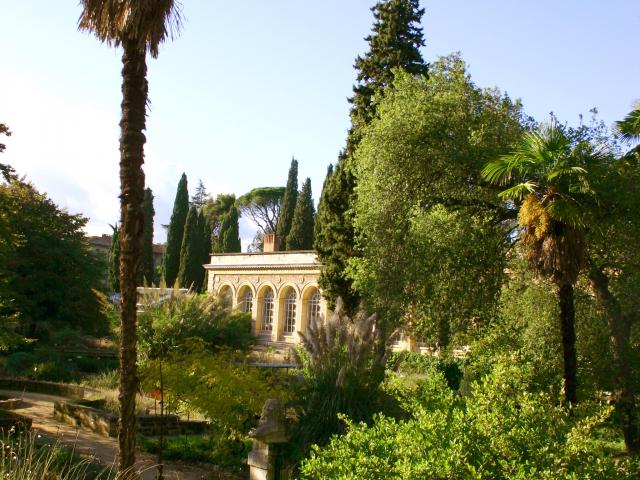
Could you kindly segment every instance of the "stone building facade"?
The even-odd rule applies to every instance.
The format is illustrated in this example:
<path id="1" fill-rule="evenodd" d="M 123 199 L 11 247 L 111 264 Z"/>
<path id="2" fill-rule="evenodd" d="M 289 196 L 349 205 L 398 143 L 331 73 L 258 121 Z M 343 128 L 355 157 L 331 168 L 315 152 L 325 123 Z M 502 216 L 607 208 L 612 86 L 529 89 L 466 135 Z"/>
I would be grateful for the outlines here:
<path id="1" fill-rule="evenodd" d="M 327 307 L 318 285 L 318 279 L 321 266 L 314 251 L 277 251 L 277 237 L 268 234 L 265 238 L 264 252 L 256 253 L 241 253 L 211 254 L 210 263 L 204 266 L 208 274 L 208 292 L 220 296 L 227 305 L 251 313 L 252 319 L 252 332 L 257 338 L 258 343 L 268 344 L 277 343 L 293 344 L 299 342 L 298 332 L 306 333 L 309 325 L 316 318 L 321 321 L 326 317 Z"/>

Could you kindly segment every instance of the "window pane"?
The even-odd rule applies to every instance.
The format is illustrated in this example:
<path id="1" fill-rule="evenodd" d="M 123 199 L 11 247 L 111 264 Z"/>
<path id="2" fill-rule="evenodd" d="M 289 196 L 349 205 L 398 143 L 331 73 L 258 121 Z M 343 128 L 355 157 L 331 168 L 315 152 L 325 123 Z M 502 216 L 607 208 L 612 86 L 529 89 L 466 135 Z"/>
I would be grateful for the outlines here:
<path id="1" fill-rule="evenodd" d="M 285 322 L 284 329 L 285 333 L 292 333 L 295 331 L 296 311 L 296 295 L 294 291 L 291 291 L 287 296 L 285 300 Z"/>

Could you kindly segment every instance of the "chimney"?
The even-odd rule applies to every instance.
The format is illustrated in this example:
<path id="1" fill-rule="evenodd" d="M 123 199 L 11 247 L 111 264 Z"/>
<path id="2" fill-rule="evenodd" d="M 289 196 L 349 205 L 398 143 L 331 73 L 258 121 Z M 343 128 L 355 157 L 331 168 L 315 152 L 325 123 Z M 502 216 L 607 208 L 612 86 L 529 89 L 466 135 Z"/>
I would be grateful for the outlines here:
<path id="1" fill-rule="evenodd" d="M 264 234 L 263 241 L 263 252 L 267 253 L 270 252 L 275 252 L 279 251 L 279 238 L 275 233 Z"/>

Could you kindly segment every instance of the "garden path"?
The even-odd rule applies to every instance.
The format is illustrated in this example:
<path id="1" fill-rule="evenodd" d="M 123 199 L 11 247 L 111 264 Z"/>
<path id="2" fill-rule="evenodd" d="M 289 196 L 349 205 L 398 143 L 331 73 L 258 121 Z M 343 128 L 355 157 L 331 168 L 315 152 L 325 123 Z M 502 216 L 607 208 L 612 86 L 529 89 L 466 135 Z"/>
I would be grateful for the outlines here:
<path id="1" fill-rule="evenodd" d="M 56 438 L 64 445 L 73 446 L 78 453 L 84 456 L 93 456 L 106 465 L 113 465 L 116 455 L 117 443 L 115 438 L 101 436 L 85 430 L 75 428 L 54 418 L 53 413 L 53 402 L 69 400 L 63 397 L 26 392 L 2 390 L 2 394 L 16 398 L 22 398 L 26 406 L 12 411 L 33 419 L 32 428 L 37 431 L 49 437 Z M 216 472 L 176 462 L 166 462 L 164 469 L 164 475 L 167 480 L 205 480 L 231 477 L 218 476 Z M 137 459 L 137 469 L 141 472 L 142 480 L 151 480 L 156 478 L 156 457 L 147 453 L 138 451 L 136 455 Z"/>

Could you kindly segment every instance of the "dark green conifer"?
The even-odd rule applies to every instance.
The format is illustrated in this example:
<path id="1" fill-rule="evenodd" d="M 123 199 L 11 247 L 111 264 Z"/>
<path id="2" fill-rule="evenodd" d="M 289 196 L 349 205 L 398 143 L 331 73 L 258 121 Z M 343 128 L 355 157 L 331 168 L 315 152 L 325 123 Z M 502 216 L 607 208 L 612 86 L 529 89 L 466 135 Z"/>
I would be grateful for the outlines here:
<path id="1" fill-rule="evenodd" d="M 280 249 L 284 251 L 289 249 L 286 243 L 291 226 L 298 196 L 298 161 L 293 157 L 290 167 L 284 196 L 281 205 L 276 228 L 276 232 L 280 240 Z"/>
<path id="2" fill-rule="evenodd" d="M 311 189 L 311 180 L 307 177 L 297 201 L 291 226 L 286 242 L 288 250 L 309 250 L 313 248 L 314 222 L 315 209 Z"/>
<path id="3" fill-rule="evenodd" d="M 153 205 L 153 194 L 151 188 L 146 188 L 145 193 L 143 206 L 144 218 L 144 230 L 142 267 L 139 284 L 145 283 L 149 285 L 156 283 L 155 274 L 155 270 L 153 250 L 153 241 L 154 229 L 153 225 L 155 212 Z"/>
<path id="4" fill-rule="evenodd" d="M 178 185 L 172 214 L 168 230 L 166 247 L 163 262 L 163 267 L 165 282 L 167 287 L 172 288 L 176 280 L 180 266 L 180 256 L 185 228 L 185 224 L 189 208 L 189 200 L 186 174 L 183 173 Z"/>
<path id="5" fill-rule="evenodd" d="M 212 233 L 212 230 L 207 221 L 208 220 L 201 209 L 198 217 L 199 229 L 201 233 L 200 254 L 200 265 L 208 264 L 210 260 L 210 249 Z M 206 272 L 204 268 L 201 268 L 197 283 L 199 287 L 199 291 L 204 291 L 206 288 L 205 282 L 206 278 Z"/>
<path id="6" fill-rule="evenodd" d="M 112 292 L 120 292 L 119 276 L 120 254 L 119 229 L 117 224 L 112 227 L 112 236 L 109 254 L 109 287 Z"/>
<path id="7" fill-rule="evenodd" d="M 344 274 L 348 261 L 355 253 L 353 219 L 349 212 L 354 199 L 355 183 L 353 157 L 366 126 L 375 118 L 376 110 L 375 97 L 384 94 L 384 90 L 393 80 L 393 68 L 401 68 L 413 74 L 427 74 L 428 68 L 421 55 L 419 48 L 425 44 L 420 23 L 424 10 L 420 8 L 418 0 L 382 0 L 371 8 L 375 19 L 371 34 L 365 38 L 370 47 L 364 57 L 357 56 L 354 67 L 357 71 L 357 83 L 353 86 L 354 95 L 349 100 L 352 105 L 350 114 L 352 125 L 349 131 L 345 149 L 340 155 L 334 172 L 326 179 L 318 209 L 322 212 L 320 219 L 320 233 L 315 242 L 315 248 L 324 267 L 320 277 L 320 285 L 331 306 L 338 296 L 342 296 L 348 313 L 353 313 L 359 301 L 350 281 Z"/>
<path id="8" fill-rule="evenodd" d="M 180 254 L 180 266 L 177 280 L 180 287 L 185 288 L 189 288 L 195 291 L 199 291 L 199 287 L 200 269 L 203 268 L 201 262 L 201 248 L 202 237 L 200 227 L 198 211 L 195 206 L 191 206 L 186 221 L 182 244 Z"/>
<path id="9" fill-rule="evenodd" d="M 217 251 L 221 253 L 228 253 L 241 252 L 241 242 L 239 236 L 238 211 L 237 207 L 233 206 L 223 218 L 218 237 L 218 247 Z"/>

